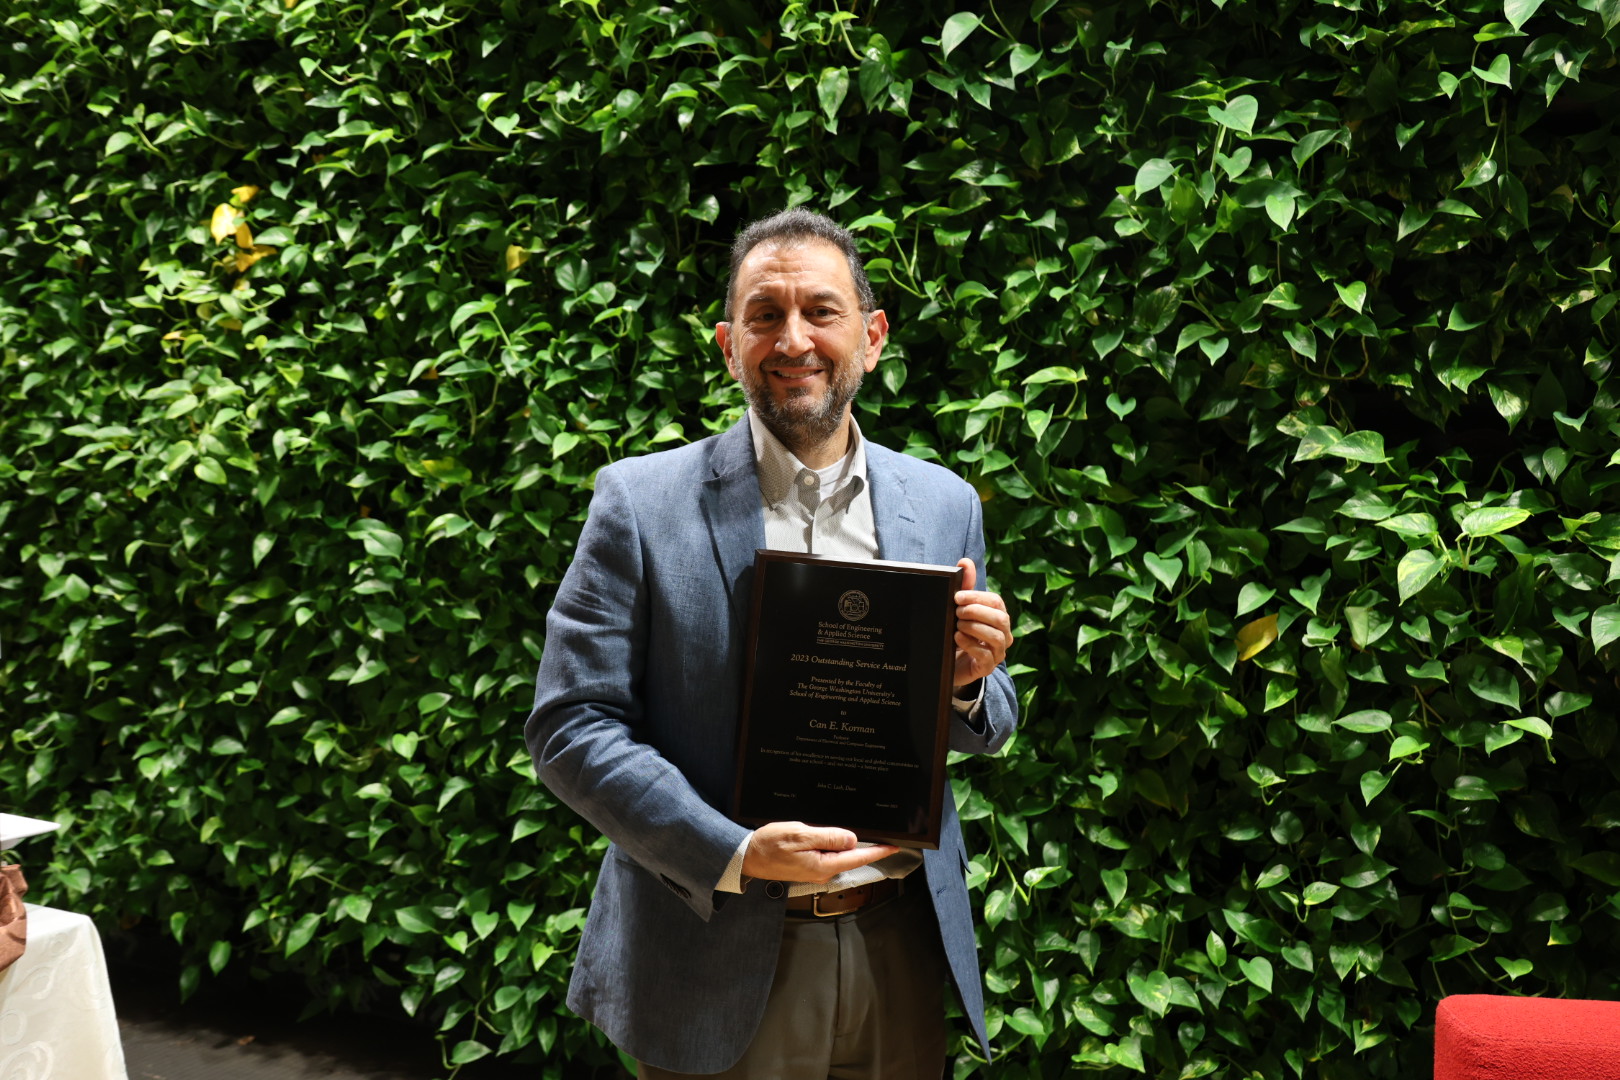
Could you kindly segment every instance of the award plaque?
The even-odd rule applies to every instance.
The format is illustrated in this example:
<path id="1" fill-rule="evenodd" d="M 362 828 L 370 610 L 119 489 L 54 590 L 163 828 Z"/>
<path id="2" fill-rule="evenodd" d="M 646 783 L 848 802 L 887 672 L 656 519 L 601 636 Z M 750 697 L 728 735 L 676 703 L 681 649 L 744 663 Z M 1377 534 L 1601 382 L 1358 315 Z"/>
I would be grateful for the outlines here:
<path id="1" fill-rule="evenodd" d="M 884 561 L 857 562 L 762 549 L 756 555 L 733 817 L 750 826 L 790 820 L 851 829 L 861 840 L 938 849 L 954 660 L 955 597 L 963 576 L 960 568 Z"/>

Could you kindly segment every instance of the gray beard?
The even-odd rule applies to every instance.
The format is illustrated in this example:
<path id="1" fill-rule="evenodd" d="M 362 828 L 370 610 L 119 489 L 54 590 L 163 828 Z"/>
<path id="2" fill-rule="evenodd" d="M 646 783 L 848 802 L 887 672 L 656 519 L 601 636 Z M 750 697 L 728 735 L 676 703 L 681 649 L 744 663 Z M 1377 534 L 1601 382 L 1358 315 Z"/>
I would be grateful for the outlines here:
<path id="1" fill-rule="evenodd" d="M 786 403 L 780 404 L 766 392 L 748 382 L 743 383 L 745 397 L 751 409 L 774 435 L 791 451 L 802 458 L 802 451 L 824 446 L 842 431 L 846 407 L 853 401 L 860 387 L 864 372 L 855 364 L 853 379 L 834 379 L 819 407 L 807 411 L 791 407 L 793 402 L 809 393 L 806 389 L 795 392 Z"/>

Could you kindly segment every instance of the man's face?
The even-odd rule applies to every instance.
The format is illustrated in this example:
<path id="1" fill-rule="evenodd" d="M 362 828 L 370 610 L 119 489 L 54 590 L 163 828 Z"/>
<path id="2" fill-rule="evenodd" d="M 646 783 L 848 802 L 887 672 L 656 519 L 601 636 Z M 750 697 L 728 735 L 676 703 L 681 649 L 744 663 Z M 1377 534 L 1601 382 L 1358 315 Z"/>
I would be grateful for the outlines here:
<path id="1" fill-rule="evenodd" d="M 844 429 L 851 403 L 865 373 L 874 369 L 887 336 L 887 322 L 881 310 L 863 318 L 845 254 L 828 241 L 762 242 L 745 257 L 732 283 L 734 320 L 716 325 L 716 337 L 733 376 L 741 383 L 751 408 L 791 451 L 821 447 Z"/>

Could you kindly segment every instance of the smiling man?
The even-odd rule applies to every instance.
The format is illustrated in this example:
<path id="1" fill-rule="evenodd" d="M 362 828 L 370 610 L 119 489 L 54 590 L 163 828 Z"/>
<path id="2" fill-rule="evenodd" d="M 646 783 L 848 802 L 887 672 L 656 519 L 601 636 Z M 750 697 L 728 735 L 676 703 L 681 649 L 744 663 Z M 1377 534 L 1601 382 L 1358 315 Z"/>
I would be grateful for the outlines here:
<path id="1" fill-rule="evenodd" d="M 849 411 L 864 374 L 874 370 L 887 337 L 887 318 L 875 305 L 863 268 L 833 242 L 813 236 L 795 241 L 760 243 L 744 250 L 734 262 L 727 304 L 727 321 L 716 325 L 716 339 L 732 375 L 740 381 L 754 416 L 804 464 L 819 469 L 845 455 L 851 426 Z"/>
<path id="2" fill-rule="evenodd" d="M 749 402 L 747 417 L 725 433 L 683 448 L 616 463 L 600 471 L 587 522 L 547 620 L 547 641 L 525 734 L 541 780 L 611 839 L 581 942 L 567 1002 L 639 1062 L 641 1078 L 698 1075 L 785 1080 L 938 1080 L 945 1066 L 944 988 L 953 988 L 981 1044 L 986 1042 L 962 840 L 952 801 L 946 798 L 940 848 L 923 852 L 862 845 L 846 830 L 793 821 L 747 830 L 724 815 L 732 785 L 753 557 L 757 548 L 964 566 L 964 588 L 957 596 L 953 750 L 992 753 L 1017 722 L 1014 692 L 1003 661 L 1013 636 L 1002 599 L 973 587 L 984 578 L 981 509 L 972 488 L 946 470 L 865 442 L 850 410 L 863 378 L 879 364 L 888 333 L 851 235 L 822 215 L 791 209 L 748 226 L 734 241 L 725 321 L 716 326 L 716 343 Z"/>

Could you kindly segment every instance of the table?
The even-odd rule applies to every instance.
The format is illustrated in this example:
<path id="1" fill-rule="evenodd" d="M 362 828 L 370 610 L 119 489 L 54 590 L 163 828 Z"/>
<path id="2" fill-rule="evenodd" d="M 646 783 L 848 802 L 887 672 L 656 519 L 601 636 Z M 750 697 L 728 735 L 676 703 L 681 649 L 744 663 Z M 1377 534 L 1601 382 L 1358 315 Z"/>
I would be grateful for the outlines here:
<path id="1" fill-rule="evenodd" d="M 100 937 L 88 916 L 26 903 L 28 936 L 26 953 L 0 976 L 0 1077 L 4 1080 L 128 1080 Z"/>
<path id="2" fill-rule="evenodd" d="M 1615 1080 L 1620 1077 L 1620 1002 L 1583 999 L 1562 999 L 1463 994 L 1444 997 L 1436 1009 L 1434 1080 L 1564 1080 L 1575 1076 L 1587 1080 Z"/>

